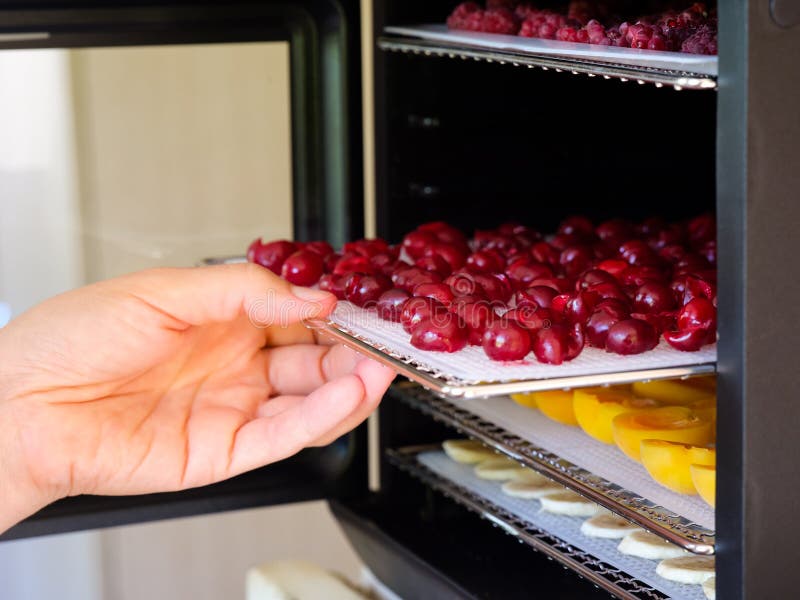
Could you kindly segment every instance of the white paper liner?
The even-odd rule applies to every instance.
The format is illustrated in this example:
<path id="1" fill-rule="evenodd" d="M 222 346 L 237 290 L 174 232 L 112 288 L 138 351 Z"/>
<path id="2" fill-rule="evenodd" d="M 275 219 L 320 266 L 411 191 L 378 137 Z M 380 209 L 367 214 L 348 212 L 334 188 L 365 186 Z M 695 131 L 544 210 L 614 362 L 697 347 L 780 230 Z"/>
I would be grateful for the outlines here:
<path id="1" fill-rule="evenodd" d="M 563 425 L 550 419 L 537 410 L 521 406 L 507 397 L 496 397 L 476 401 L 448 398 L 449 402 L 482 418 L 608 481 L 616 484 L 701 526 L 713 531 L 715 527 L 715 511 L 699 497 L 676 493 L 655 482 L 641 465 L 627 457 L 616 446 L 605 444 L 589 436 L 579 428 Z"/>
<path id="2" fill-rule="evenodd" d="M 621 64 L 674 71 L 681 71 L 717 77 L 718 69 L 718 57 L 714 56 L 596 45 L 517 36 L 453 30 L 449 30 L 446 25 L 436 24 L 423 24 L 407 27 L 393 26 L 384 28 L 387 34 L 409 36 L 482 48 L 520 52 L 557 57 L 577 58 L 592 61 Z"/>
<path id="3" fill-rule="evenodd" d="M 423 452 L 417 456 L 419 462 L 435 473 L 481 496 L 539 528 L 548 532 L 568 543 L 629 574 L 672 598 L 684 600 L 705 600 L 701 586 L 675 583 L 661 577 L 654 572 L 659 561 L 652 561 L 622 554 L 616 549 L 620 541 L 589 537 L 579 531 L 584 518 L 555 515 L 540 510 L 539 500 L 525 500 L 508 496 L 502 493 L 501 486 L 498 482 L 482 480 L 474 475 L 472 466 L 460 464 L 450 459 L 441 451 Z"/>
<path id="4" fill-rule="evenodd" d="M 717 362 L 716 344 L 706 346 L 695 352 L 683 352 L 676 350 L 663 341 L 653 350 L 635 355 L 624 356 L 607 352 L 598 348 L 585 347 L 577 358 L 559 365 L 550 365 L 539 363 L 531 352 L 525 360 L 506 363 L 490 360 L 480 346 L 470 346 L 454 353 L 445 353 L 419 350 L 410 344 L 410 334 L 405 332 L 400 324 L 381 319 L 376 312 L 359 308 L 349 302 L 340 301 L 331 317 L 332 321 L 367 341 L 373 346 L 385 350 L 396 357 L 401 357 L 426 370 L 442 374 L 449 380 L 469 384 L 541 379 L 687 366 Z"/>

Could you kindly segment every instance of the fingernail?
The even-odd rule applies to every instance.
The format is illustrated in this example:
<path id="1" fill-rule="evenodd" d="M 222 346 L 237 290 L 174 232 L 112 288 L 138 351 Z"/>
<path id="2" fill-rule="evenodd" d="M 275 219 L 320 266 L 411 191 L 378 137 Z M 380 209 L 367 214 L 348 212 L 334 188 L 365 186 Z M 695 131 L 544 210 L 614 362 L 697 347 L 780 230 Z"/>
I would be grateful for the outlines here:
<path id="1" fill-rule="evenodd" d="M 331 297 L 331 293 L 321 290 L 317 290 L 305 287 L 297 286 L 291 286 L 291 293 L 296 297 L 302 300 L 310 302 L 323 302 Z"/>

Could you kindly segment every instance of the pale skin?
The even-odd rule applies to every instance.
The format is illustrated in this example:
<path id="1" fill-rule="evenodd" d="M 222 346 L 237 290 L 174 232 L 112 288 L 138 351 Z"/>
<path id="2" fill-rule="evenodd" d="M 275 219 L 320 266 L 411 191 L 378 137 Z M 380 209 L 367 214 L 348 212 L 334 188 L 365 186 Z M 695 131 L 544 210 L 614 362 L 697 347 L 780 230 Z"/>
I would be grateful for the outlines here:
<path id="1" fill-rule="evenodd" d="M 395 374 L 391 370 L 340 345 L 322 344 L 300 319 L 326 316 L 336 303 L 332 294 L 293 287 L 260 266 L 243 264 L 189 269 L 162 269 L 146 271 L 84 287 L 50 299 L 17 318 L 0 331 L 0 532 L 58 498 L 81 494 L 124 495 L 178 490 L 209 484 L 291 456 L 303 448 L 327 444 L 360 424 L 376 407 Z"/>

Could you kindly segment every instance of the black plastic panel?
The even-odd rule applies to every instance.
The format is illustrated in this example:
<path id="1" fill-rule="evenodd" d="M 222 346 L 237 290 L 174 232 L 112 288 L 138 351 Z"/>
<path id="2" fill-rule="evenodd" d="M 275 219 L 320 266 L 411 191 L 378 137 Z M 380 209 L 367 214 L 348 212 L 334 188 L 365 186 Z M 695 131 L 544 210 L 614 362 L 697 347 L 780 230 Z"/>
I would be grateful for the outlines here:
<path id="1" fill-rule="evenodd" d="M 519 543 L 511 536 L 441 495 L 432 491 L 405 474 L 400 474 L 405 493 L 402 501 L 389 494 L 372 498 L 368 501 L 339 501 L 330 503 L 333 513 L 339 520 L 348 538 L 361 558 L 377 577 L 403 598 L 445 599 L 464 598 L 510 600 L 518 598 L 549 598 L 590 600 L 611 598 L 608 594 L 542 555 Z"/>

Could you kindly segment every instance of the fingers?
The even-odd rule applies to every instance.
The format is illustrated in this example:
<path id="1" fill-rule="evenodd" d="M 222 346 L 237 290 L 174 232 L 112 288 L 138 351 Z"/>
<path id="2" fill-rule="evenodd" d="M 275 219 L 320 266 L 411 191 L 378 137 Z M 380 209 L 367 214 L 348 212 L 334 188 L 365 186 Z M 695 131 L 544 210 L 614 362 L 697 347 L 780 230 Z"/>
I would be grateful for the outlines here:
<path id="1" fill-rule="evenodd" d="M 392 370 L 370 359 L 362 358 L 356 367 L 355 374 L 359 376 L 364 386 L 365 391 L 364 398 L 349 416 L 333 429 L 317 440 L 314 445 L 323 446 L 331 443 L 341 436 L 354 429 L 364 421 L 378 406 L 386 391 L 396 375 Z"/>
<path id="2" fill-rule="evenodd" d="M 246 313 L 253 324 L 260 327 L 276 326 L 285 327 L 305 319 L 326 316 L 335 306 L 335 297 L 327 292 L 294 286 L 278 277 L 267 269 L 251 264 L 234 264 L 205 267 L 178 269 L 153 269 L 106 282 L 110 285 L 121 285 L 123 290 L 149 305 L 156 310 L 190 326 L 231 320 Z"/>
<path id="3" fill-rule="evenodd" d="M 298 401 L 287 400 L 285 409 L 272 416 L 256 418 L 247 423 L 236 432 L 231 454 L 228 476 L 235 475 L 285 458 L 314 443 L 336 428 L 364 401 L 366 390 L 363 381 L 356 375 L 348 375 L 326 384 Z"/>
<path id="4" fill-rule="evenodd" d="M 264 350 L 268 379 L 275 395 L 306 395 L 327 382 L 353 371 L 361 358 L 356 352 L 342 345 L 320 346 L 307 344 L 278 347 Z"/>

